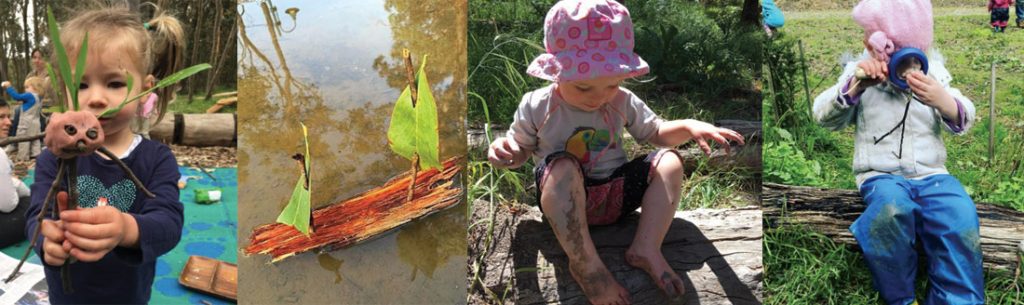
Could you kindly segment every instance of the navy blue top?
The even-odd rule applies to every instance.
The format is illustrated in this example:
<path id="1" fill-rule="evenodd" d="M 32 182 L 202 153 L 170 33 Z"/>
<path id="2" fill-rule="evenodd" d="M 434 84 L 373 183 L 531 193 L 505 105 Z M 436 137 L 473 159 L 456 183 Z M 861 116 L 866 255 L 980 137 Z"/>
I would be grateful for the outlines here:
<path id="1" fill-rule="evenodd" d="M 127 158 L 122 159 L 149 190 L 155 194 L 157 198 L 150 198 L 136 188 L 129 178 L 113 161 L 104 159 L 97 154 L 77 158 L 79 202 L 81 208 L 95 207 L 99 198 L 106 198 L 108 204 L 132 215 L 137 222 L 139 234 L 138 249 L 117 247 L 97 262 L 77 262 L 70 265 L 74 293 L 65 295 L 60 277 L 60 267 L 43 264 L 49 291 L 50 301 L 55 304 L 90 304 L 97 303 L 140 304 L 149 303 L 157 258 L 174 248 L 180 240 L 183 226 L 183 205 L 179 200 L 179 190 L 176 185 L 180 175 L 175 158 L 168 147 L 159 143 L 144 139 Z M 29 239 L 39 224 L 36 220 L 46 194 L 57 172 L 57 158 L 47 149 L 38 156 L 34 182 L 31 188 L 31 204 L 27 211 L 26 233 Z M 43 257 L 41 248 L 43 237 L 39 236 L 35 249 L 38 256 Z M 62 179 L 62 190 L 66 190 L 66 179 Z"/>
<path id="2" fill-rule="evenodd" d="M 9 95 L 16 100 L 23 102 L 22 107 L 22 111 L 26 111 L 36 104 L 36 97 L 31 93 L 27 92 L 23 93 L 19 93 L 11 86 L 7 86 L 6 90 Z"/>

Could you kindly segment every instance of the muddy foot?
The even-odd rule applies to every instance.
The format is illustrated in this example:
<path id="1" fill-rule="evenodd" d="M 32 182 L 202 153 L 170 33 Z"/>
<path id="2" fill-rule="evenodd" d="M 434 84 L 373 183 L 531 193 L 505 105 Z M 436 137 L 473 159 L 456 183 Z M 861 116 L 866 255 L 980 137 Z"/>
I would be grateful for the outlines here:
<path id="1" fill-rule="evenodd" d="M 629 292 L 616 281 L 612 275 L 602 263 L 598 262 L 595 264 L 579 265 L 570 263 L 570 271 L 573 277 L 580 286 L 592 305 L 623 305 L 630 304 L 629 296 Z"/>
<path id="2" fill-rule="evenodd" d="M 683 296 L 686 290 L 682 281 L 679 277 L 669 265 L 663 256 L 660 251 L 650 251 L 650 253 L 646 253 L 637 249 L 631 248 L 626 252 L 626 260 L 629 265 L 646 271 L 663 292 L 670 298 L 675 298 Z"/>

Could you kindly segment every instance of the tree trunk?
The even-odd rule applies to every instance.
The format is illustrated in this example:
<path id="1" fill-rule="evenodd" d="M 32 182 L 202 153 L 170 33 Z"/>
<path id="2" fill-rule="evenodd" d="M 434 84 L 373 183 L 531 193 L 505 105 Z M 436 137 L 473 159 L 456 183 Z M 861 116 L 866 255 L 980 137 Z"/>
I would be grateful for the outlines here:
<path id="1" fill-rule="evenodd" d="M 775 227 L 785 225 L 804 225 L 814 229 L 836 241 L 855 246 L 856 242 L 848 229 L 851 223 L 859 217 L 866 207 L 858 191 L 782 185 L 771 183 L 762 183 L 762 202 L 766 226 Z M 1024 238 L 1024 212 L 985 203 L 976 203 L 980 224 L 981 244 L 985 269 L 995 269 L 1012 270 L 1018 262 L 1018 246 Z"/>
<path id="2" fill-rule="evenodd" d="M 590 231 L 599 255 L 618 282 L 630 291 L 632 304 L 759 304 L 763 294 L 762 235 L 761 211 L 757 205 L 743 208 L 724 210 L 703 209 L 677 212 L 661 249 L 670 265 L 683 280 L 686 292 L 683 299 L 668 300 L 646 272 L 626 264 L 624 256 L 636 233 L 638 218 L 634 213 L 615 225 L 591 227 Z M 470 303 L 509 304 L 587 304 L 586 297 L 569 273 L 567 257 L 540 211 L 536 207 L 518 205 L 514 207 L 499 205 L 489 207 L 489 203 L 481 200 L 474 203 L 472 220 L 482 222 L 470 228 Z M 494 208 L 493 230 L 489 233 L 488 221 Z M 493 243 L 488 247 L 485 243 L 489 234 Z M 484 288 L 497 295 L 498 299 L 493 298 Z"/>
<path id="3" fill-rule="evenodd" d="M 235 146 L 237 142 L 237 119 L 234 113 L 216 113 L 214 114 L 176 114 L 172 116 L 168 116 L 158 124 L 151 128 L 150 135 L 153 139 L 165 143 L 200 147 L 211 146 Z"/>
<path id="4" fill-rule="evenodd" d="M 228 39 L 221 53 L 217 58 L 212 72 L 210 72 L 210 76 L 206 85 L 205 99 L 209 100 L 213 93 L 215 83 L 216 85 L 217 78 L 226 60 L 229 56 L 228 51 L 235 50 L 235 43 L 237 35 L 237 16 L 232 18 L 232 24 L 231 28 L 227 30 Z"/>
<path id="5" fill-rule="evenodd" d="M 193 65 L 199 62 L 197 58 L 200 45 L 200 33 L 202 33 L 203 28 L 204 10 L 196 10 L 197 19 L 193 26 L 193 37 L 190 43 L 191 43 L 192 51 L 190 55 L 186 60 L 189 65 Z M 194 80 L 198 77 L 197 75 L 186 79 L 187 94 L 189 103 L 193 102 L 194 86 Z"/>
<path id="6" fill-rule="evenodd" d="M 743 24 L 751 26 L 756 27 L 760 26 L 762 11 L 759 0 L 745 0 L 743 6 L 740 18 Z"/>

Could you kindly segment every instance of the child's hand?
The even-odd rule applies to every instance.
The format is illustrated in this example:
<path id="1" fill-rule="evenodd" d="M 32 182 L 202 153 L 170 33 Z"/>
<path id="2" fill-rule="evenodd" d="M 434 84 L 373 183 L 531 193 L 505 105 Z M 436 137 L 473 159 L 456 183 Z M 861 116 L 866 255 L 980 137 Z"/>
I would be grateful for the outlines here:
<path id="1" fill-rule="evenodd" d="M 61 213 L 61 218 L 65 223 L 65 238 L 71 243 L 69 254 L 81 261 L 88 262 L 98 261 L 117 246 L 133 246 L 137 242 L 138 228 L 132 216 L 121 212 L 113 206 L 104 205 L 93 208 L 65 211 Z"/>
<path id="2" fill-rule="evenodd" d="M 42 249 L 44 256 L 44 262 L 49 265 L 54 266 L 61 266 L 68 259 L 69 255 L 63 244 L 66 242 L 64 236 L 64 226 L 62 221 L 56 221 L 48 219 L 44 219 L 41 224 L 40 234 L 45 238 L 43 240 Z"/>
<path id="3" fill-rule="evenodd" d="M 940 111 L 943 115 L 949 119 L 956 119 L 958 112 L 955 100 L 953 98 L 938 81 L 926 75 L 919 71 L 913 71 L 907 78 L 907 82 L 911 90 L 921 102 Z"/>
<path id="4" fill-rule="evenodd" d="M 857 94 L 858 94 L 867 88 L 874 86 L 887 80 L 888 70 L 888 66 L 886 62 L 876 59 L 872 57 L 861 61 L 857 65 L 859 72 L 863 70 L 865 78 L 862 78 L 855 88 L 849 88 L 852 90 Z"/>
<path id="5" fill-rule="evenodd" d="M 685 120 L 686 124 L 686 128 L 689 132 L 692 140 L 696 142 L 705 153 L 710 156 L 712 151 L 710 146 L 707 142 L 708 139 L 714 140 L 723 146 L 728 154 L 730 151 L 729 139 L 744 145 L 744 137 L 739 133 L 729 129 L 717 127 L 708 123 L 696 120 Z"/>
<path id="6" fill-rule="evenodd" d="M 493 166 L 498 168 L 519 167 L 525 159 L 523 156 L 524 154 L 515 141 L 507 138 L 502 137 L 497 139 L 489 146 L 488 153 L 488 159 Z"/>
<path id="7" fill-rule="evenodd" d="M 10 86 L 12 84 L 8 81 L 2 81 L 4 82 L 0 83 L 0 87 L 6 88 Z"/>

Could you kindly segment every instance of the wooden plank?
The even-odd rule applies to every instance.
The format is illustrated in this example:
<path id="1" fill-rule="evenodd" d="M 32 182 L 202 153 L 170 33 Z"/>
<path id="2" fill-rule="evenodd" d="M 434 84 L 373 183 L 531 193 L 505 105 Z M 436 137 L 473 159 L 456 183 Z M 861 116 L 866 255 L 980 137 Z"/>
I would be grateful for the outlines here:
<path id="1" fill-rule="evenodd" d="M 272 255 L 272 263 L 308 251 L 330 251 L 351 246 L 375 238 L 410 222 L 456 205 L 463 199 L 461 187 L 455 178 L 463 166 L 461 158 L 453 157 L 443 162 L 443 170 L 430 169 L 418 173 L 414 193 L 415 199 L 410 202 L 406 198 L 410 176 L 407 172 L 392 179 L 382 186 L 374 188 L 352 198 L 317 209 L 312 212 L 312 233 L 307 237 L 292 227 L 278 223 L 261 225 L 255 228 L 243 253 L 249 255 L 258 253 Z"/>
<path id="2" fill-rule="evenodd" d="M 599 255 L 619 283 L 629 290 L 632 304 L 760 304 L 763 292 L 762 235 L 761 211 L 758 205 L 734 209 L 703 209 L 676 212 L 661 249 L 669 264 L 683 280 L 687 291 L 682 299 L 669 300 L 655 285 L 647 273 L 625 263 L 625 253 L 635 236 L 638 222 L 637 213 L 614 225 L 590 227 L 590 231 Z M 481 223 L 470 228 L 469 254 L 473 261 L 471 268 L 479 270 L 477 279 L 471 279 L 470 303 L 505 304 L 587 304 L 586 297 L 569 272 L 567 257 L 538 208 L 516 204 L 514 208 L 506 205 L 494 205 L 494 223 L 491 246 L 485 244 L 488 227 L 486 223 Z M 492 207 L 485 200 L 474 201 L 473 216 L 474 222 L 489 219 Z M 496 294 L 499 298 L 493 298 L 484 288 Z"/>

